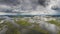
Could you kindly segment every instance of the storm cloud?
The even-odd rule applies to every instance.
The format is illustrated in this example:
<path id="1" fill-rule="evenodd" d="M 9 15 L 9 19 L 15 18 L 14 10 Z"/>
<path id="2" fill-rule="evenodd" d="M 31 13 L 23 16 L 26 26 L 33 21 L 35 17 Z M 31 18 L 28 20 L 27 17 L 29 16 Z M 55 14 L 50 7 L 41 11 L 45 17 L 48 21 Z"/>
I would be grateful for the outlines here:
<path id="1" fill-rule="evenodd" d="M 18 0 L 0 0 L 0 4 L 12 5 L 16 5 L 20 4 L 20 1 Z"/>
<path id="2" fill-rule="evenodd" d="M 18 13 L 16 14 L 20 13 L 26 15 L 24 14 L 29 15 L 29 14 L 32 15 L 39 15 L 43 14 L 50 15 L 54 15 L 55 13 L 55 15 L 60 13 L 60 7 L 59 9 L 60 5 L 59 3 L 60 1 L 58 0 L 0 0 L 0 12 L 9 13 Z"/>

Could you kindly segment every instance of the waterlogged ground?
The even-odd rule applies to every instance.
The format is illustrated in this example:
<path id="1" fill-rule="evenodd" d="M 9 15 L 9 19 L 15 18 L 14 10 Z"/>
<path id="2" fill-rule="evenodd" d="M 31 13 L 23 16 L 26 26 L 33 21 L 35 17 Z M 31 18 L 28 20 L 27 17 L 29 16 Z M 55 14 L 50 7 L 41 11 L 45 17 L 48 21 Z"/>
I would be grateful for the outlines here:
<path id="1" fill-rule="evenodd" d="M 55 17 L 47 16 L 49 17 L 43 16 L 36 16 L 32 17 L 16 17 L 10 18 L 10 17 L 3 19 L 0 18 L 0 34 L 60 34 L 60 19 L 59 21 L 60 18 L 59 17 Z"/>

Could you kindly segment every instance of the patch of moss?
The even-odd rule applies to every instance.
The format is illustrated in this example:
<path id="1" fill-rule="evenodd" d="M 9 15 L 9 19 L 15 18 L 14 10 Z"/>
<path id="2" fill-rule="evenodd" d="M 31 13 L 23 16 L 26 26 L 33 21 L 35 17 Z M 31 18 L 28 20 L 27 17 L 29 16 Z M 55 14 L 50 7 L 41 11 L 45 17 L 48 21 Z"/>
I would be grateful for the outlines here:
<path id="1" fill-rule="evenodd" d="M 6 34 L 20 34 L 20 33 L 19 29 L 13 26 L 10 22 L 6 22 L 7 27 L 8 25 L 8 31 L 7 29 Z"/>
<path id="2" fill-rule="evenodd" d="M 51 20 L 46 22 L 53 24 L 54 24 L 58 26 L 60 26 L 60 23 L 58 21 L 54 20 Z"/>
<path id="3" fill-rule="evenodd" d="M 21 26 L 30 26 L 32 24 L 25 20 L 19 20 L 15 22 Z"/>
<path id="4" fill-rule="evenodd" d="M 20 31 L 18 29 L 14 28 L 10 29 L 10 27 L 6 32 L 6 34 L 20 34 Z"/>
<path id="5" fill-rule="evenodd" d="M 49 34 L 49 32 L 48 31 L 41 28 L 40 28 L 39 24 L 35 23 L 34 24 L 35 26 L 30 30 L 35 31 L 32 33 L 38 34 L 36 33 L 41 34 Z"/>
<path id="6" fill-rule="evenodd" d="M 5 23 L 1 23 L 0 26 L 0 30 L 2 30 L 5 25 Z"/>
<path id="7" fill-rule="evenodd" d="M 49 23 L 54 24 L 59 27 L 60 27 L 60 23 L 58 21 L 52 20 L 50 21 L 46 21 Z M 58 34 L 60 34 L 60 30 L 58 30 Z"/>

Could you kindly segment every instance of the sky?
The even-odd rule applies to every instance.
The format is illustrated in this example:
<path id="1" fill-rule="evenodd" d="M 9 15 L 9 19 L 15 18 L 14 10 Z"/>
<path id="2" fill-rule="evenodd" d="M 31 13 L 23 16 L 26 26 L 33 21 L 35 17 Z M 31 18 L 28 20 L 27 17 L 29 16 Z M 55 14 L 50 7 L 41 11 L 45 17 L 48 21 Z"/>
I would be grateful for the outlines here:
<path id="1" fill-rule="evenodd" d="M 0 0 L 0 15 L 60 15 L 60 0 Z"/>

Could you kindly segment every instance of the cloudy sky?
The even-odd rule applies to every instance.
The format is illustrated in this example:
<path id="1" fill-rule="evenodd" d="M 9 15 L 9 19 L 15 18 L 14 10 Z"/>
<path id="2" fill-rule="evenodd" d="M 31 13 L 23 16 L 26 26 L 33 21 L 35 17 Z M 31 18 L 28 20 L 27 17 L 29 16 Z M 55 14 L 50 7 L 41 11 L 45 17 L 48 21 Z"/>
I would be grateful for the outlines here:
<path id="1" fill-rule="evenodd" d="M 0 0 L 0 15 L 60 15 L 60 0 Z"/>

